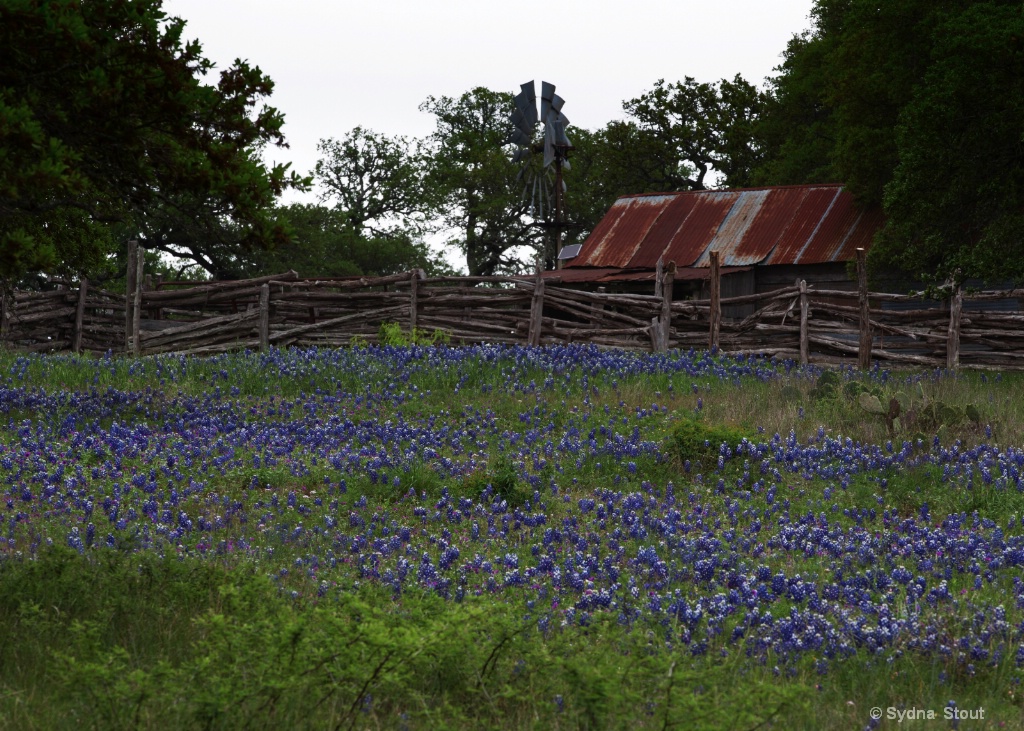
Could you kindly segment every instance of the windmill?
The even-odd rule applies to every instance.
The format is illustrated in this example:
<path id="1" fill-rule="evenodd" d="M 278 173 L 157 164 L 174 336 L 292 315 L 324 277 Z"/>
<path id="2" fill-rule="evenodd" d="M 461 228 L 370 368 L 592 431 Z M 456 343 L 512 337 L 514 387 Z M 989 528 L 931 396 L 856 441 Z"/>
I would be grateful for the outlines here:
<path id="1" fill-rule="evenodd" d="M 517 179 L 524 184 L 523 200 L 529 202 L 529 210 L 537 225 L 551 232 L 545 251 L 545 268 L 553 268 L 560 247 L 564 222 L 564 199 L 565 187 L 562 172 L 571 168 L 567 156 L 574 149 L 565 131 L 570 122 L 561 112 L 565 100 L 555 93 L 555 84 L 542 81 L 540 111 L 539 116 L 534 80 L 521 85 L 521 92 L 514 97 L 515 108 L 511 116 L 512 129 L 509 140 L 517 145 L 512 160 L 523 164 Z M 535 144 L 534 133 L 538 122 L 543 123 L 543 141 Z M 542 166 L 539 172 L 533 160 L 535 154 L 542 154 Z"/>

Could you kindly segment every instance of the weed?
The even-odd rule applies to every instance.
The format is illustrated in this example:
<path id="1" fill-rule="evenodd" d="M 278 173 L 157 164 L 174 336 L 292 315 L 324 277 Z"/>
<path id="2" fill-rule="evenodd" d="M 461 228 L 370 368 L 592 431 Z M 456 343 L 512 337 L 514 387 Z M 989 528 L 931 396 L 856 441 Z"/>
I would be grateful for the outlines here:
<path id="1" fill-rule="evenodd" d="M 718 461 L 723 446 L 733 449 L 739 444 L 753 436 L 740 429 L 726 426 L 710 425 L 695 417 L 685 417 L 674 426 L 668 440 L 668 450 L 682 464 L 691 463 L 694 470 L 713 468 Z"/>
<path id="2" fill-rule="evenodd" d="M 450 334 L 440 329 L 434 329 L 431 333 L 415 327 L 411 332 L 403 331 L 399 323 L 389 322 L 381 323 L 378 336 L 379 342 L 383 345 L 399 347 L 413 345 L 448 345 L 450 341 Z"/>

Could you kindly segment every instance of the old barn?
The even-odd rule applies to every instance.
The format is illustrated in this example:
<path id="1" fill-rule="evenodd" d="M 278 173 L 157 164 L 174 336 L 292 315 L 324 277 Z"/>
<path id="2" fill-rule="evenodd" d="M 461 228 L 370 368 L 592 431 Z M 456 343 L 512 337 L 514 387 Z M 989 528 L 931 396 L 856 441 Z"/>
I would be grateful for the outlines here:
<path id="1" fill-rule="evenodd" d="M 711 252 L 719 251 L 723 298 L 773 290 L 801 279 L 821 289 L 856 289 L 847 265 L 856 259 L 856 248 L 870 248 L 872 238 L 883 222 L 881 210 L 861 210 L 839 183 L 732 190 L 698 191 L 623 196 L 616 201 L 573 257 L 564 260 L 562 269 L 556 273 L 564 283 L 646 291 L 652 287 L 658 262 L 674 262 L 677 266 L 673 299 L 706 298 Z M 741 316 L 747 313 L 736 311 L 728 315 Z"/>

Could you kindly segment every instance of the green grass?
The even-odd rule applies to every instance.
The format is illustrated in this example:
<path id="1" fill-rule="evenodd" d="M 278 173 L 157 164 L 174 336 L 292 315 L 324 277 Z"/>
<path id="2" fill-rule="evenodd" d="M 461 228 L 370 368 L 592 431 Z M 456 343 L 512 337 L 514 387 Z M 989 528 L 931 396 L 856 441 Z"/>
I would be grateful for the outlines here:
<path id="1" fill-rule="evenodd" d="M 600 620 L 582 634 L 540 633 L 519 608 L 480 599 L 453 606 L 431 595 L 412 597 L 397 611 L 383 609 L 392 603 L 370 590 L 315 606 L 297 607 L 263 578 L 194 561 L 164 562 L 114 554 L 95 564 L 66 549 L 50 549 L 31 562 L 7 562 L 0 569 L 0 625 L 4 630 L 0 672 L 0 706 L 6 726 L 21 729 L 307 728 L 422 727 L 489 728 L 665 728 L 702 719 L 700 727 L 722 729 L 755 723 L 765 716 L 801 711 L 810 692 L 800 684 L 781 686 L 767 679 L 751 679 L 738 688 L 731 680 L 737 663 L 682 662 L 651 650 L 645 637 L 625 633 L 611 621 Z M 371 680 L 376 694 L 365 693 Z"/>
<path id="2" fill-rule="evenodd" d="M 253 540 L 249 549 L 201 557 L 195 538 L 143 553 L 121 536 L 116 549 L 77 554 L 26 521 L 10 529 L 17 548 L 0 561 L 0 728 L 35 729 L 517 728 L 526 729 L 860 729 L 872 706 L 942 709 L 953 696 L 960 708 L 985 707 L 987 724 L 963 723 L 960 728 L 1021 728 L 1021 676 L 1007 647 L 1005 660 L 967 675 L 954 663 L 906 656 L 876 659 L 861 653 L 820 673 L 812 657 L 776 670 L 714 645 L 702 657 L 666 645 L 666 626 L 623 627 L 612 614 L 595 613 L 590 627 L 538 629 L 539 603 L 497 601 L 486 594 L 456 602 L 410 591 L 396 601 L 388 588 L 355 581 L 317 597 L 318 578 L 295 568 L 281 577 L 280 568 L 331 546 L 319 535 L 300 545 L 256 528 L 257 508 L 246 531 Z M 166 357 L 141 359 L 28 358 L 0 352 L 0 382 L 5 387 L 86 393 L 110 388 L 142 395 L 96 418 L 104 425 L 144 423 L 161 403 L 181 403 L 219 389 L 269 421 L 284 421 L 314 395 L 335 397 L 351 421 L 433 417 L 455 424 L 470 410 L 494 414 L 476 470 L 447 476 L 426 460 L 389 470 L 387 483 L 362 474 L 347 478 L 344 493 L 324 461 L 295 472 L 285 456 L 275 465 L 255 465 L 249 451 L 199 476 L 209 484 L 203 498 L 181 503 L 190 516 L 216 511 L 204 497 L 267 502 L 296 492 L 299 506 L 337 499 L 342 520 L 362 496 L 385 518 L 417 526 L 407 494 L 477 498 L 488 491 L 518 509 L 534 503 L 534 479 L 552 527 L 571 517 L 576 500 L 599 489 L 664 495 L 671 481 L 683 507 L 690 492 L 723 523 L 730 502 L 749 500 L 736 482 L 755 468 L 734 460 L 717 473 L 718 446 L 794 434 L 803 442 L 843 437 L 866 445 L 914 439 L 860 408 L 855 394 L 872 388 L 883 404 L 901 395 L 920 407 L 939 402 L 962 413 L 974 405 L 981 417 L 910 425 L 944 429 L 943 442 L 1024 444 L 1024 399 L 1020 399 L 1021 376 L 966 373 L 942 379 L 907 371 L 881 378 L 842 372 L 832 395 L 813 395 L 821 376 L 813 370 L 772 381 L 724 381 L 654 373 L 613 380 L 594 374 L 584 388 L 580 372 L 552 375 L 534 368 L 511 389 L 504 367 L 478 362 L 461 370 L 421 366 L 400 385 L 409 397 L 402 403 L 374 400 L 396 382 L 396 374 L 360 359 L 357 349 L 337 354 L 337 367 L 327 368 L 294 357 L 269 379 L 258 354 L 200 361 Z M 1024 514 L 1024 496 L 976 484 L 970 491 L 932 464 L 822 481 L 785 472 L 778 487 L 792 514 L 824 514 L 837 525 L 851 525 L 850 511 L 876 509 L 876 518 L 861 518 L 868 531 L 880 530 L 884 509 L 906 518 L 927 509 L 933 523 L 945 515 L 976 512 L 999 522 Z M 522 459 L 516 448 L 495 450 L 505 430 L 591 428 L 615 418 L 662 446 L 661 454 L 638 456 L 632 469 L 604 457 L 586 457 L 562 470 Z M 1020 622 L 1011 582 L 988 582 L 943 621 L 969 623 L 976 604 L 1003 604 Z M 46 413 L 22 410 L 0 414 L 0 444 L 14 443 L 24 422 L 58 428 L 73 411 L 71 406 Z M 828 558 L 775 550 L 763 559 L 772 568 L 822 581 L 831 570 Z M 100 451 L 82 455 L 84 467 L 103 466 L 113 455 Z M 949 586 L 954 593 L 973 591 L 967 576 L 958 576 Z M 751 531 L 755 514 L 737 517 L 736 531 Z M 948 721 L 918 722 L 915 728 L 948 728 Z M 668 408 L 639 419 L 634 415 L 654 404 Z M 284 520 L 291 528 L 304 519 L 298 508 Z M 558 387 L 528 389 L 551 376 Z M 152 467 L 126 457 L 123 469 Z"/>

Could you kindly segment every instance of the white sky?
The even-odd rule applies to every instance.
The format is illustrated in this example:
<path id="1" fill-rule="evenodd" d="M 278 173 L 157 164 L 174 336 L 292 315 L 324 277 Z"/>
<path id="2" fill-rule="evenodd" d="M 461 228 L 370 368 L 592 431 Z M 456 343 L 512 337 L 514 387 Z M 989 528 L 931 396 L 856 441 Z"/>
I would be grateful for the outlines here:
<path id="1" fill-rule="evenodd" d="M 671 82 L 690 76 L 707 83 L 739 74 L 758 86 L 777 64 L 789 38 L 808 27 L 812 0 L 659 0 L 631 3 L 602 0 L 565 0 L 502 2 L 480 0 L 164 0 L 165 12 L 186 19 L 185 38 L 201 40 L 205 55 L 223 69 L 238 57 L 258 66 L 276 82 L 269 103 L 285 113 L 284 133 L 291 148 L 268 150 L 268 160 L 292 163 L 292 168 L 303 175 L 314 167 L 319 139 L 340 136 L 357 125 L 390 135 L 424 136 L 433 130 L 433 118 L 417 108 L 429 96 L 458 96 L 477 85 L 512 92 L 531 79 L 555 82 L 571 125 L 594 129 L 623 116 L 621 101 L 639 96 L 661 78 Z"/>

